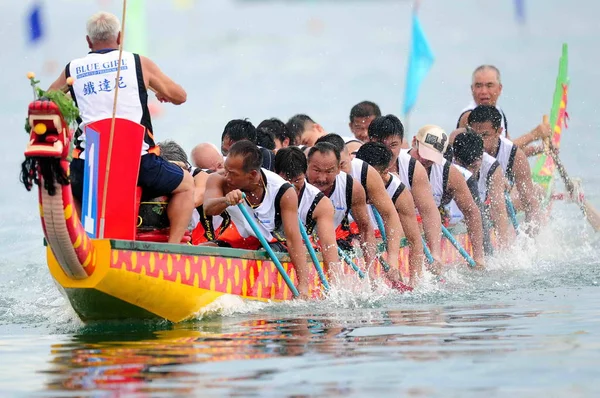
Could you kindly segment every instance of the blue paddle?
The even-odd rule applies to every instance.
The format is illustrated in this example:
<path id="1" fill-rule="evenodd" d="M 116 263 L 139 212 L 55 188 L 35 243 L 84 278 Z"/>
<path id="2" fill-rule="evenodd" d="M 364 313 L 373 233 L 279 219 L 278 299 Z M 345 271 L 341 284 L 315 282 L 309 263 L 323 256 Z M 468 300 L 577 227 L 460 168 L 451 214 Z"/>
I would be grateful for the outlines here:
<path id="1" fill-rule="evenodd" d="M 505 192 L 505 199 L 507 210 L 511 219 L 513 226 L 515 230 L 516 234 L 520 234 L 518 229 L 519 225 L 517 220 L 516 215 L 515 209 L 511 200 L 509 192 Z"/>
<path id="2" fill-rule="evenodd" d="M 285 271 L 279 260 L 258 228 L 255 222 L 250 215 L 248 211 L 242 202 L 237 205 L 240 210 L 256 236 L 259 240 L 263 248 L 266 250 L 272 261 L 274 263 L 285 282 L 288 287 L 296 298 L 300 295 L 298 291 Z M 245 194 L 243 194 L 243 198 L 245 199 Z"/>
<path id="3" fill-rule="evenodd" d="M 329 290 L 329 285 L 315 251 L 311 243 L 305 227 L 302 221 L 299 216 L 299 226 L 301 234 L 314 265 L 322 284 L 326 290 Z"/>
<path id="4" fill-rule="evenodd" d="M 468 263 L 471 267 L 475 267 L 476 265 L 475 261 L 472 258 L 464 249 L 460 244 L 453 236 L 443 224 L 442 227 L 441 225 L 443 235 L 449 240 L 454 247 L 455 247 Z"/>
<path id="5" fill-rule="evenodd" d="M 344 251 L 338 246 L 338 253 L 343 260 L 356 271 L 361 279 L 365 277 L 364 273 L 360 270 L 360 269 Z"/>

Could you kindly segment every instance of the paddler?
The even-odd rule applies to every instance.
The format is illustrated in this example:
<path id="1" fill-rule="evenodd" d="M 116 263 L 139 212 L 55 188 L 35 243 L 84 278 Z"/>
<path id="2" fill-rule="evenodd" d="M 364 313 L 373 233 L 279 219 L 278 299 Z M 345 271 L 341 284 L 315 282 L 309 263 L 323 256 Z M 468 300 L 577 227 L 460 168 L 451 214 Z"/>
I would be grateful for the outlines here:
<path id="1" fill-rule="evenodd" d="M 461 170 L 456 166 L 444 159 L 443 155 L 448 145 L 448 136 L 443 129 L 434 125 L 426 125 L 419 129 L 412 143 L 412 149 L 408 152 L 411 157 L 423 165 L 427 171 L 435 203 L 441 212 L 453 199 L 456 203 L 458 208 L 463 214 L 473 249 L 473 258 L 478 266 L 484 266 L 483 233 L 483 227 L 481 215 L 478 207 L 467 184 L 466 180 L 471 177 L 471 173 L 466 170 Z"/>
<path id="2" fill-rule="evenodd" d="M 370 101 L 362 101 L 351 108 L 349 128 L 356 139 L 364 143 L 368 141 L 368 128 L 371 122 L 377 117 L 381 116 L 381 111 L 378 105 Z"/>
<path id="3" fill-rule="evenodd" d="M 193 165 L 198 168 L 203 169 L 210 170 L 213 172 L 217 172 L 223 170 L 223 164 L 224 160 L 222 155 L 214 144 L 210 143 L 202 143 L 197 145 L 192 149 L 191 156 Z"/>
<path id="4" fill-rule="evenodd" d="M 334 222 L 334 209 L 331 200 L 316 187 L 306 181 L 306 177 L 308 165 L 306 156 L 298 147 L 287 147 L 279 150 L 275 158 L 275 172 L 294 186 L 298 196 L 298 213 L 307 230 L 309 236 L 316 232 L 326 268 L 330 269 L 331 265 L 339 263 Z"/>
<path id="5" fill-rule="evenodd" d="M 536 191 L 531 176 L 530 166 L 524 151 L 502 135 L 503 129 L 501 125 L 501 114 L 494 106 L 486 105 L 477 106 L 469 115 L 468 125 L 473 131 L 482 137 L 484 150 L 498 161 L 504 172 L 505 177 L 511 186 L 515 186 L 519 197 L 513 196 L 515 207 L 522 209 L 525 213 L 527 222 L 533 222 L 533 233 L 537 228 L 540 220 L 539 203 L 535 193 Z"/>
<path id="6" fill-rule="evenodd" d="M 496 159 L 484 151 L 482 138 L 478 134 L 461 132 L 457 135 L 453 143 L 454 162 L 465 168 L 473 174 L 476 180 L 479 197 L 482 203 L 482 216 L 484 220 L 484 225 L 490 225 L 490 230 L 485 232 L 494 232 L 500 248 L 506 248 L 510 242 L 509 231 L 509 223 L 505 199 L 505 192 L 506 182 L 502 168 Z M 492 223 L 486 223 L 487 219 Z"/>
<path id="7" fill-rule="evenodd" d="M 423 248 L 421 235 L 418 223 L 415 214 L 415 206 L 411 193 L 401 181 L 398 177 L 389 172 L 390 163 L 393 156 L 391 150 L 381 143 L 373 142 L 366 142 L 357 152 L 356 157 L 367 163 L 375 169 L 383 180 L 386 191 L 394 204 L 410 248 L 409 257 L 409 268 L 411 285 L 415 284 L 417 278 L 421 275 L 423 263 Z M 370 211 L 371 220 L 373 225 L 377 225 L 374 214 Z"/>
<path id="8" fill-rule="evenodd" d="M 515 145 L 523 149 L 527 156 L 533 156 L 543 152 L 543 146 L 528 145 L 533 142 L 550 136 L 551 132 L 551 126 L 547 123 L 543 122 L 529 132 L 518 138 L 512 139 L 509 135 L 507 119 L 504 112 L 497 104 L 503 88 L 499 69 L 492 65 L 481 65 L 475 69 L 472 75 L 471 91 L 473 99 L 469 105 L 464 109 L 459 117 L 456 128 L 462 128 L 467 125 L 470 112 L 476 107 L 480 105 L 488 105 L 496 107 L 501 116 L 502 136 L 513 141 Z"/>
<path id="9" fill-rule="evenodd" d="M 401 224 L 393 202 L 387 193 L 382 180 L 375 169 L 360 159 L 350 159 L 350 155 L 345 145 L 343 138 L 336 134 L 331 133 L 319 138 L 316 142 L 328 142 L 336 146 L 340 153 L 341 158 L 340 169 L 348 174 L 364 188 L 366 194 L 367 202 L 373 205 L 380 214 L 384 221 L 385 232 L 387 236 L 387 261 L 392 269 L 399 270 L 399 261 L 400 239 L 402 232 Z M 348 239 L 351 239 L 352 229 L 348 235 Z M 338 235 L 338 238 L 343 238 L 343 235 Z M 354 211 L 351 216 L 354 217 Z"/>
<path id="10" fill-rule="evenodd" d="M 280 176 L 261 167 L 262 161 L 262 153 L 256 145 L 246 139 L 237 142 L 230 147 L 225 164 L 225 175 L 214 173 L 207 178 L 204 199 L 204 213 L 209 216 L 217 216 L 226 210 L 231 219 L 231 224 L 221 227 L 221 232 L 214 241 L 205 244 L 254 250 L 261 247 L 260 242 L 237 205 L 242 203 L 254 217 L 257 225 L 263 236 L 275 251 L 288 251 L 299 279 L 297 288 L 303 298 L 307 297 L 309 285 L 309 272 L 306 260 L 307 254 L 299 229 L 298 218 L 298 197 L 292 186 Z"/>
<path id="11" fill-rule="evenodd" d="M 295 137 L 296 144 L 304 146 L 311 147 L 318 141 L 316 140 L 327 133 L 323 127 L 306 114 L 297 114 L 289 119 L 286 124 L 290 133 Z"/>
<path id="12" fill-rule="evenodd" d="M 227 123 L 222 134 L 221 141 L 221 148 L 223 156 L 227 156 L 230 147 L 235 143 L 243 140 L 247 140 L 257 145 L 257 131 L 254 125 L 249 120 L 235 119 Z M 262 154 L 262 167 L 270 171 L 273 171 L 273 166 L 275 154 L 270 150 L 259 145 L 258 147 Z"/>
<path id="13" fill-rule="evenodd" d="M 127 119 L 140 124 L 146 128 L 142 150 L 138 180 L 138 185 L 142 187 L 144 197 L 170 196 L 167 212 L 170 223 L 169 243 L 179 243 L 183 237 L 191 218 L 194 207 L 193 197 L 194 182 L 190 173 L 158 156 L 159 150 L 155 143 L 150 114 L 147 102 L 149 86 L 156 91 L 156 96 L 159 101 L 180 105 L 186 101 L 187 95 L 184 89 L 165 75 L 153 61 L 146 57 L 123 50 L 122 55 L 120 76 L 118 84 L 119 92 L 115 117 Z M 83 194 L 84 159 L 85 153 L 85 126 L 96 121 L 112 117 L 115 85 L 121 40 L 120 24 L 118 18 L 111 13 L 101 12 L 93 15 L 88 21 L 86 40 L 91 51 L 85 57 L 76 59 L 70 62 L 54 83 L 50 86 L 49 90 L 60 90 L 67 86 L 67 79 L 71 77 L 75 79 L 69 91 L 80 112 L 79 128 L 76 133 L 75 148 L 70 168 L 72 190 L 79 208 Z"/>
<path id="14" fill-rule="evenodd" d="M 434 272 L 441 272 L 441 218 L 434 200 L 427 173 L 423 165 L 411 157 L 407 151 L 402 150 L 404 134 L 404 128 L 400 120 L 392 114 L 377 118 L 369 125 L 369 141 L 382 143 L 390 149 L 393 155 L 391 161 L 389 171 L 399 177 L 401 181 L 411 192 L 415 205 L 423 224 L 423 229 L 427 243 L 435 263 L 430 266 Z"/>
<path id="15" fill-rule="evenodd" d="M 374 232 L 368 214 L 365 191 L 359 182 L 341 170 L 341 157 L 339 149 L 334 145 L 328 142 L 320 142 L 311 147 L 308 154 L 308 167 L 306 175 L 307 180 L 331 200 L 334 208 L 334 228 L 342 224 L 349 225 L 348 216 L 351 210 L 358 227 L 362 249 L 367 265 L 375 263 L 376 247 Z M 344 246 L 344 242 L 339 242 L 343 250 L 351 247 Z"/>

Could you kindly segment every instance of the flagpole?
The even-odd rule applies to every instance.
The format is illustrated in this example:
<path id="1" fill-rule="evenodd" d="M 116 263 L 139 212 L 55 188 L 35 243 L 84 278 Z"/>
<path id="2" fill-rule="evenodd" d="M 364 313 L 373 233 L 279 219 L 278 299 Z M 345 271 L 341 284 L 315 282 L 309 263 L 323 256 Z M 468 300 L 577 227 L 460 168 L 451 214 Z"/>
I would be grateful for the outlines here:
<path id="1" fill-rule="evenodd" d="M 106 208 L 106 203 L 110 170 L 112 150 L 114 138 L 114 133 L 116 118 L 116 114 L 120 75 L 125 33 L 125 24 L 126 16 L 127 0 L 123 0 L 123 5 L 121 27 L 120 38 L 119 53 L 116 78 L 111 124 L 109 136 L 109 143 L 106 167 L 103 190 L 103 196 L 100 221 L 99 239 L 104 239 L 105 216 Z"/>

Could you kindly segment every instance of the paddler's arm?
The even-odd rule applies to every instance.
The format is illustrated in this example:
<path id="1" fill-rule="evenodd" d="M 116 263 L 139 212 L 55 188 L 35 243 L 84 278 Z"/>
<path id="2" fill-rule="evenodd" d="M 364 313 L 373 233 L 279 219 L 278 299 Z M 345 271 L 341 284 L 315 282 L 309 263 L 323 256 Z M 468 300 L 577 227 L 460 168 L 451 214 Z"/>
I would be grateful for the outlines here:
<path id="1" fill-rule="evenodd" d="M 452 166 L 450 169 L 448 180 L 448 188 L 461 212 L 463 213 L 468 232 L 473 248 L 473 258 L 478 266 L 484 266 L 483 235 L 483 225 L 480 210 L 475 201 L 463 176 L 458 169 Z"/>
<path id="2" fill-rule="evenodd" d="M 220 215 L 225 209 L 231 205 L 235 205 L 243 200 L 241 191 L 237 190 L 229 192 L 226 197 L 223 189 L 224 177 L 216 173 L 209 176 L 206 182 L 206 189 L 204 195 L 204 200 L 203 207 L 206 215 L 211 216 Z M 239 200 L 235 201 L 236 198 L 228 198 L 234 193 L 239 196 Z"/>
<path id="3" fill-rule="evenodd" d="M 395 207 L 386 189 L 382 179 L 376 170 L 372 166 L 368 166 L 367 177 L 367 190 L 369 193 L 369 198 L 372 203 L 380 214 L 384 222 L 384 226 L 387 239 L 387 260 L 391 268 L 395 270 L 399 270 L 400 232 L 402 230 L 399 217 Z"/>
<path id="4" fill-rule="evenodd" d="M 550 125 L 546 120 L 545 116 L 543 122 L 537 126 L 529 132 L 514 140 L 513 143 L 523 150 L 532 142 L 549 137 L 550 137 L 552 133 L 552 129 Z M 530 150 L 532 153 L 526 154 L 530 157 L 533 153 L 533 150 Z"/>
<path id="5" fill-rule="evenodd" d="M 334 223 L 334 208 L 329 198 L 323 197 L 313 211 L 313 218 L 316 222 L 316 230 L 320 245 L 324 263 L 326 270 L 329 270 L 333 266 L 339 265 L 340 261 L 338 254 Z"/>
<path id="6" fill-rule="evenodd" d="M 281 219 L 283 224 L 284 232 L 290 257 L 296 271 L 298 282 L 297 288 L 300 294 L 300 298 L 308 299 L 309 287 L 309 278 L 310 274 L 307 259 L 307 252 L 299 229 L 298 208 L 298 199 L 294 188 L 290 186 L 280 199 Z"/>
<path id="7" fill-rule="evenodd" d="M 537 234 L 540 220 L 539 203 L 536 197 L 534 185 L 531 176 L 530 166 L 524 153 L 521 149 L 517 149 L 514 161 L 513 168 L 515 179 L 515 184 L 526 215 L 526 221 L 529 222 L 533 221 L 534 225 L 530 232 Z"/>
<path id="8" fill-rule="evenodd" d="M 490 200 L 490 213 L 498 239 L 500 248 L 507 248 L 509 241 L 509 222 L 506 205 L 505 192 L 506 183 L 503 171 L 501 167 L 497 167 L 491 178 L 488 193 L 488 197 Z"/>
<path id="9" fill-rule="evenodd" d="M 187 94 L 185 90 L 166 75 L 160 69 L 153 61 L 146 57 L 140 56 L 144 78 L 147 79 L 147 85 L 156 91 L 157 98 L 162 101 L 164 101 L 179 105 L 187 101 Z"/>
<path id="10" fill-rule="evenodd" d="M 413 196 L 413 199 L 422 218 L 424 234 L 434 260 L 434 264 L 430 265 L 433 270 L 439 272 L 441 271 L 441 218 L 433 197 L 429 180 L 425 169 L 420 162 L 416 162 L 411 192 Z"/>
<path id="11" fill-rule="evenodd" d="M 210 175 L 205 172 L 200 172 L 194 176 L 194 184 L 195 188 L 194 193 L 194 203 L 195 207 L 203 205 L 206 189 L 206 184 L 208 179 Z"/>
<path id="12" fill-rule="evenodd" d="M 406 237 L 410 248 L 409 257 L 410 284 L 414 286 L 417 278 L 421 276 L 424 256 L 422 238 L 414 210 L 415 206 L 411 192 L 405 187 L 403 191 L 396 200 L 395 206 L 398 214 Z"/>
<path id="13" fill-rule="evenodd" d="M 371 223 L 367 208 L 365 191 L 361 185 L 355 180 L 353 180 L 352 201 L 351 206 L 352 216 L 356 222 L 358 227 L 362 243 L 361 246 L 365 255 L 366 262 L 369 266 L 374 263 L 376 256 L 376 244 L 374 232 L 374 227 Z"/>

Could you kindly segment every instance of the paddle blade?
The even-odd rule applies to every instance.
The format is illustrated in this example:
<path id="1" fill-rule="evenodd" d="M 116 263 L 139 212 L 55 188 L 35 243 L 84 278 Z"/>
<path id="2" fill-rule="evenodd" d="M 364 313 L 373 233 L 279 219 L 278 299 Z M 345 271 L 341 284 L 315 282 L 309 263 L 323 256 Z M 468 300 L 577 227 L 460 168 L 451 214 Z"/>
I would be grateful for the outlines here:
<path id="1" fill-rule="evenodd" d="M 585 200 L 583 203 L 583 207 L 585 210 L 586 218 L 595 231 L 595 232 L 599 232 L 600 230 L 600 213 L 597 209 L 593 207 L 589 201 Z"/>

